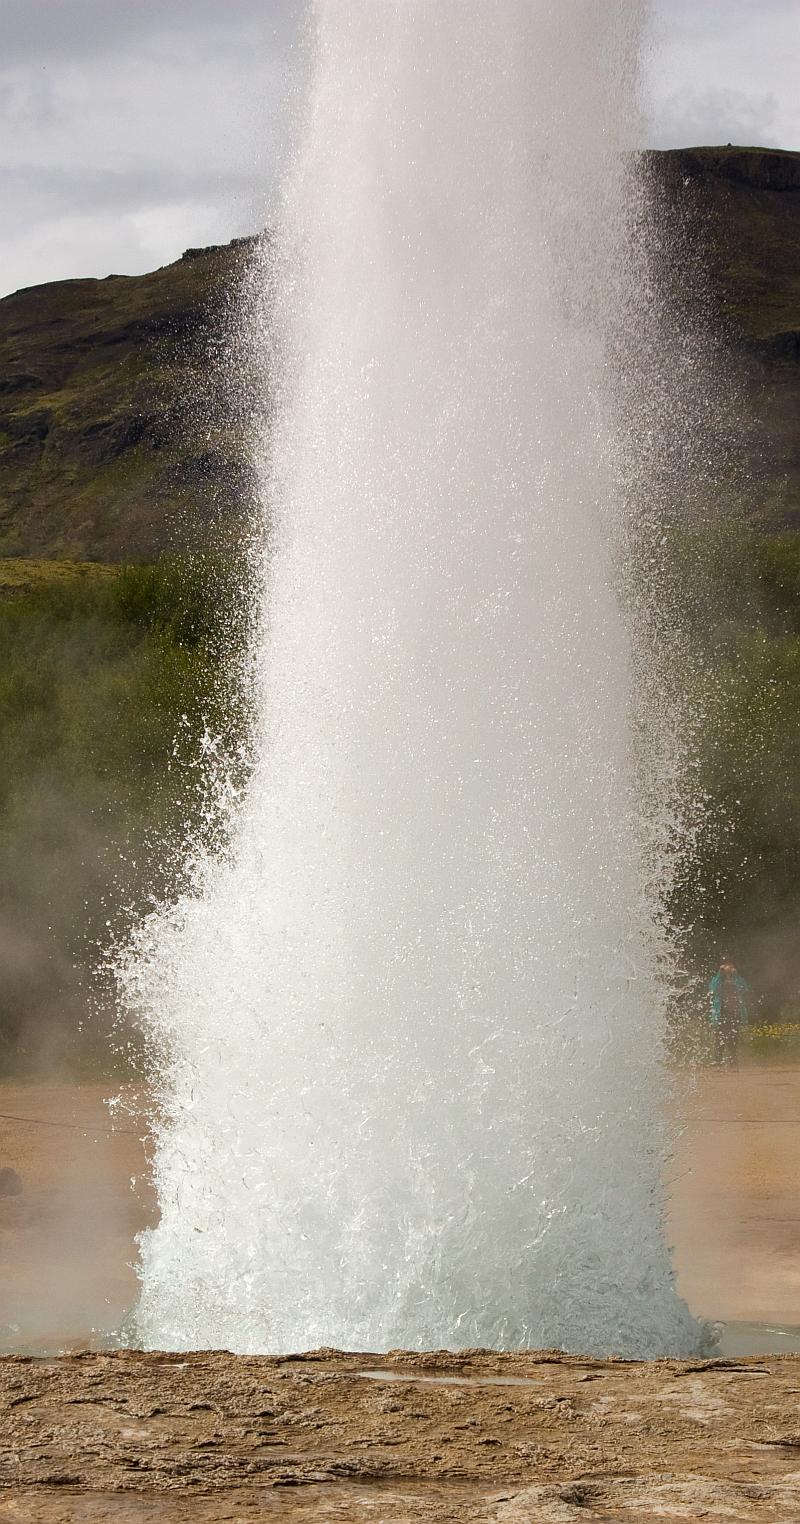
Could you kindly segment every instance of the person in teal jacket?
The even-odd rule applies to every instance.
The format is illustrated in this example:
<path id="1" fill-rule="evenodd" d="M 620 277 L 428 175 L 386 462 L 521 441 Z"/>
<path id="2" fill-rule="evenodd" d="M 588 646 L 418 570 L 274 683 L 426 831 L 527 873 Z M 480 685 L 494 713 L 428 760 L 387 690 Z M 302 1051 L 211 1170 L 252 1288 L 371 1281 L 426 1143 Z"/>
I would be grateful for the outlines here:
<path id="1" fill-rule="evenodd" d="M 746 981 L 738 972 L 732 960 L 725 958 L 709 982 L 710 1008 L 710 1020 L 714 1036 L 715 1061 L 723 1067 L 734 1068 L 738 1066 L 738 1045 L 740 1029 L 748 1023 L 748 999 L 749 987 Z"/>

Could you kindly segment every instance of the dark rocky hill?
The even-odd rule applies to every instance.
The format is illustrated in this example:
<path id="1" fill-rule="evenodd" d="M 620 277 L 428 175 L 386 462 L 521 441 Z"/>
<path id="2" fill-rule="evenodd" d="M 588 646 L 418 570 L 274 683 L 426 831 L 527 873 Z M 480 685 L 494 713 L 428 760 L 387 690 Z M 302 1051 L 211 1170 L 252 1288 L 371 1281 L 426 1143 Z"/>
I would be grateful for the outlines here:
<path id="1" fill-rule="evenodd" d="M 237 388 L 225 387 L 227 321 L 249 248 L 246 240 L 221 248 L 188 252 L 179 262 L 146 276 L 58 282 L 19 292 L 0 301 L 0 556 L 42 556 L 100 560 L 147 559 L 208 537 L 236 520 L 249 497 L 249 481 L 235 408 Z M 705 284 L 741 371 L 745 401 L 740 444 L 748 464 L 750 509 L 769 528 L 800 523 L 800 154 L 728 146 L 651 154 L 655 181 L 667 192 L 659 198 L 666 242 L 689 251 L 695 283 Z"/>
<path id="2" fill-rule="evenodd" d="M 693 269 L 686 276 L 702 282 L 708 295 L 712 322 L 717 321 L 727 340 L 743 393 L 740 443 L 748 477 L 749 513 L 767 529 L 800 528 L 800 153 L 730 146 L 665 152 L 651 155 L 655 175 L 666 190 L 667 231 L 684 250 Z"/>

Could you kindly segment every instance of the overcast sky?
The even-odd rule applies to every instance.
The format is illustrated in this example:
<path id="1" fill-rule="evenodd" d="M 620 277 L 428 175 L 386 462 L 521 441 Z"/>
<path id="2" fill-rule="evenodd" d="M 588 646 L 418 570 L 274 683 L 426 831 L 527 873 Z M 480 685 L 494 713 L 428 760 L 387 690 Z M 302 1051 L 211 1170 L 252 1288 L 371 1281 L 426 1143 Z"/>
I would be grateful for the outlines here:
<path id="1" fill-rule="evenodd" d="M 141 272 L 175 259 L 185 247 L 224 241 L 257 227 L 266 214 L 281 144 L 287 87 L 302 0 L 0 0 L 0 170 L 4 209 L 0 225 L 0 294 L 42 281 L 81 275 Z M 670 146 L 731 141 L 800 149 L 800 0 L 654 0 L 654 27 L 645 76 L 653 146 Z"/>

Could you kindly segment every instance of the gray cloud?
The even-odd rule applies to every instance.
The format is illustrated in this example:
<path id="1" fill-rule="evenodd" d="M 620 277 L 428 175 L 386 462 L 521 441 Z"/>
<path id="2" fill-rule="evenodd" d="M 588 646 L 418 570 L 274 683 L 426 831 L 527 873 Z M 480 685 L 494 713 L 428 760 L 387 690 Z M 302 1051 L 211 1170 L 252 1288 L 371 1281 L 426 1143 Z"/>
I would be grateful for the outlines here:
<path id="1" fill-rule="evenodd" d="M 7 71 L 0 79 L 0 120 L 5 131 L 24 131 L 44 125 L 55 125 L 54 97 L 51 81 L 42 74 L 28 76 Z"/>
<path id="2" fill-rule="evenodd" d="M 14 201 L 19 219 L 30 229 L 51 219 L 72 216 L 78 207 L 87 216 L 99 213 L 123 214 L 134 208 L 156 208 L 182 202 L 192 202 L 202 206 L 209 198 L 208 176 L 197 172 L 188 173 L 167 167 L 154 170 L 141 168 L 105 173 L 88 169 L 54 168 L 20 165 L 6 171 L 3 177 L 5 193 Z M 238 172 L 226 180 L 225 189 L 232 201 L 239 198 L 255 200 L 260 188 L 254 176 Z"/>
<path id="3" fill-rule="evenodd" d="M 186 245 L 228 239 L 263 223 L 272 190 L 285 117 L 285 65 L 297 24 L 297 0 L 73 0 L 0 0 L 0 194 L 5 213 L 0 231 L 0 292 L 58 277 L 140 271 L 177 257 Z"/>
<path id="4" fill-rule="evenodd" d="M 304 0 L 0 0 L 0 293 L 45 280 L 110 272 L 135 273 L 176 258 L 185 246 L 223 240 L 254 228 L 267 218 L 285 129 L 287 76 Z M 653 116 L 647 141 L 659 146 L 739 140 L 800 148 L 800 118 L 796 82 L 800 68 L 800 8 L 790 0 L 654 0 L 653 38 L 645 66 L 644 89 Z"/>
<path id="5" fill-rule="evenodd" d="M 197 41 L 204 38 L 215 46 L 236 48 L 235 38 L 244 26 L 254 26 L 278 44 L 287 45 L 297 24 L 300 0 L 2 0 L 0 7 L 4 65 L 33 61 L 40 66 L 48 60 L 111 54 L 141 43 L 147 44 L 170 33 Z"/>
<path id="6" fill-rule="evenodd" d="M 710 145 L 729 142 L 743 145 L 782 147 L 778 125 L 780 113 L 778 101 L 774 95 L 749 96 L 739 90 L 722 88 L 699 90 L 688 86 L 661 100 L 660 104 L 657 135 L 658 146 L 669 147 L 692 145 Z"/>
<path id="7" fill-rule="evenodd" d="M 645 71 L 646 92 L 652 116 L 650 141 L 657 146 L 683 146 L 700 143 L 732 142 L 800 149 L 800 102 L 796 85 L 800 67 L 800 6 L 793 0 L 658 0 L 654 7 L 652 44 Z"/>

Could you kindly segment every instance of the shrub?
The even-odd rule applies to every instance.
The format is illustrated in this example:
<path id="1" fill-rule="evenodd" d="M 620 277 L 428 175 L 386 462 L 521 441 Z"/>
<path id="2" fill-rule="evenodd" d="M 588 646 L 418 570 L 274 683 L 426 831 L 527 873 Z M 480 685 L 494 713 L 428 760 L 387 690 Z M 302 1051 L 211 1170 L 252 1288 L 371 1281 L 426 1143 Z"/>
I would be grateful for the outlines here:
<path id="1" fill-rule="evenodd" d="M 800 1057 L 800 1023 L 783 1023 L 779 1022 L 748 1026 L 743 1033 L 743 1042 L 744 1050 L 759 1058 L 777 1060 L 782 1058 L 794 1060 Z"/>

